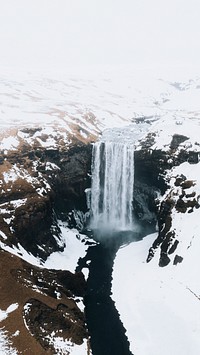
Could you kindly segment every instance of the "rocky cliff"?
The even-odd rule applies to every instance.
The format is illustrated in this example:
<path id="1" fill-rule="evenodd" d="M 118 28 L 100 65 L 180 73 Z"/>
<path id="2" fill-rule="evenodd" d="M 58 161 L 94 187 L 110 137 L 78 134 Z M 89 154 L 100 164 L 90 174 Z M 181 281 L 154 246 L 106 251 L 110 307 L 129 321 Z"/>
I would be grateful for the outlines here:
<path id="1" fill-rule="evenodd" d="M 2 322 L 3 332 L 13 350 L 18 353 L 41 354 L 55 354 L 62 350 L 65 354 L 72 353 L 74 346 L 84 346 L 85 350 L 89 352 L 88 335 L 83 311 L 79 304 L 85 293 L 86 284 L 83 274 L 79 272 L 72 273 L 66 270 L 56 270 L 43 268 L 42 264 L 51 253 L 64 249 L 65 245 L 57 219 L 67 219 L 69 211 L 77 209 L 86 210 L 85 190 L 89 183 L 88 173 L 91 165 L 91 145 L 82 142 L 77 140 L 69 145 L 59 143 L 56 147 L 45 148 L 30 139 L 29 144 L 21 139 L 19 149 L 2 150 L 0 164 L 0 226 L 1 266 L 2 274 L 0 284 L 2 297 L 0 308 L 6 312 Z M 33 135 L 36 131 L 25 129 L 26 135 Z M 8 311 L 11 304 L 16 305 L 16 309 L 10 313 Z M 38 262 L 41 266 L 34 266 L 34 257 Z M 33 264 L 26 263 L 28 258 Z"/>
<path id="2" fill-rule="evenodd" d="M 34 255 L 44 259 L 52 252 L 63 248 L 61 240 L 59 244 L 59 228 L 57 222 L 57 218 L 66 216 L 68 212 L 77 208 L 84 211 L 87 209 L 86 205 L 85 190 L 90 184 L 88 174 L 90 170 L 91 160 L 91 145 L 78 141 L 69 145 L 61 145 L 58 147 L 47 149 L 39 145 L 33 144 L 26 145 L 23 141 L 17 150 L 2 151 L 0 165 L 0 203 L 1 215 L 0 219 L 1 229 L 1 238 L 4 243 L 9 246 L 17 246 L 18 244 L 26 250 Z"/>
<path id="3" fill-rule="evenodd" d="M 200 147 L 199 140 L 193 130 L 188 132 L 187 127 L 193 123 L 188 122 L 180 127 L 175 124 L 171 124 L 171 134 L 167 136 L 167 141 L 165 145 L 159 143 L 160 137 L 165 134 L 163 127 L 158 125 L 157 129 L 150 132 L 138 143 L 135 154 L 135 175 L 134 210 L 136 219 L 147 226 L 149 225 L 149 232 L 153 226 L 158 231 L 158 235 L 149 251 L 147 258 L 147 263 L 152 259 L 157 249 L 160 249 L 160 255 L 159 266 L 166 266 L 172 260 L 174 264 L 183 261 L 183 256 L 179 250 L 179 246 L 184 238 L 184 234 L 181 228 L 176 226 L 176 219 L 182 217 L 184 220 L 184 215 L 196 213 L 200 206 L 199 182 L 197 176 L 199 167 Z M 191 229 L 191 234 L 188 239 L 191 240 L 193 234 Z M 181 132 L 187 132 L 190 133 L 186 136 Z"/>

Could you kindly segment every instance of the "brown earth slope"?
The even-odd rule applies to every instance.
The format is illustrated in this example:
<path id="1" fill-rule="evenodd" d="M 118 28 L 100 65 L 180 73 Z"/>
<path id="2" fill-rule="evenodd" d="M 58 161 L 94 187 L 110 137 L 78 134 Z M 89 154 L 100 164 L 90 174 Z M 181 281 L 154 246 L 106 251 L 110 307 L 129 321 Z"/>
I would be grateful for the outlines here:
<path id="1" fill-rule="evenodd" d="M 56 353 L 50 341 L 52 332 L 66 340 L 76 344 L 82 344 L 83 340 L 88 337 L 85 325 L 84 315 L 77 305 L 77 296 L 84 296 L 85 286 L 84 276 L 81 273 L 73 274 L 69 272 L 43 269 L 38 268 L 11 254 L 1 249 L 0 254 L 0 262 L 1 276 L 0 280 L 1 300 L 1 309 L 5 311 L 10 305 L 14 304 L 18 305 L 17 309 L 10 313 L 7 318 L 1 322 L 1 328 L 5 331 L 11 343 L 17 350 L 19 354 L 39 355 Z"/>

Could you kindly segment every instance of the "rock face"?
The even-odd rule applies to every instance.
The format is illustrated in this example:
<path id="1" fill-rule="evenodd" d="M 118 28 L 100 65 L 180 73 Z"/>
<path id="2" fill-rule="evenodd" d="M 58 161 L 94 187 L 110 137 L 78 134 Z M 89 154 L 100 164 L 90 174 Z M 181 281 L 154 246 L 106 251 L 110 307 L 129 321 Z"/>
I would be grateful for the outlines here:
<path id="1" fill-rule="evenodd" d="M 176 228 L 173 227 L 174 214 L 181 213 L 192 213 L 200 207 L 198 191 L 197 187 L 195 192 L 196 181 L 188 179 L 186 175 L 180 174 L 174 176 L 170 173 L 179 166 L 184 163 L 188 163 L 192 168 L 194 164 L 198 164 L 199 160 L 199 149 L 192 150 L 186 146 L 181 146 L 181 143 L 185 142 L 190 138 L 177 134 L 173 135 L 170 143 L 166 149 L 153 149 L 155 142 L 155 133 L 148 135 L 145 140 L 140 142 L 139 148 L 135 151 L 135 177 L 134 208 L 135 216 L 139 223 L 143 223 L 155 230 L 157 224 L 158 235 L 149 251 L 147 262 L 151 260 L 154 255 L 156 250 L 160 247 L 160 255 L 159 266 L 166 266 L 171 260 L 180 242 L 177 238 Z M 182 256 L 175 255 L 174 260 L 174 265 L 183 260 Z"/>
<path id="2" fill-rule="evenodd" d="M 63 248 L 62 242 L 58 243 L 60 233 L 56 218 L 61 217 L 66 218 L 67 213 L 74 209 L 80 209 L 84 211 L 87 209 L 86 204 L 85 189 L 90 185 L 88 173 L 90 171 L 91 145 L 86 145 L 79 142 L 79 145 L 57 149 L 46 149 L 39 147 L 32 147 L 31 151 L 27 150 L 24 145 L 16 152 L 11 151 L 2 154 L 2 158 L 0 164 L 0 187 L 1 191 L 0 200 L 0 209 L 1 211 L 0 224 L 1 229 L 6 237 L 2 239 L 5 244 L 11 246 L 20 244 L 26 250 L 34 255 L 44 259 L 54 251 Z"/>
<path id="3" fill-rule="evenodd" d="M 72 146 L 66 154 L 61 153 L 54 162 L 60 167 L 60 171 L 55 182 L 55 194 L 56 192 L 55 206 L 56 210 L 62 214 L 70 211 L 74 209 L 78 209 L 85 212 L 87 209 L 86 200 L 85 189 L 89 187 L 91 183 L 90 180 L 91 159 L 92 145 L 83 145 Z"/>
<path id="4" fill-rule="evenodd" d="M 200 205 L 198 201 L 199 199 L 195 191 L 187 194 L 187 189 L 193 186 L 195 187 L 195 181 L 187 180 L 185 176 L 180 176 L 175 179 L 174 186 L 172 186 L 162 202 L 158 211 L 158 225 L 159 231 L 158 236 L 151 248 L 148 255 L 147 261 L 150 261 L 153 255 L 155 250 L 160 246 L 161 251 L 159 265 L 162 266 L 166 266 L 170 261 L 170 257 L 175 251 L 179 243 L 177 239 L 176 231 L 173 227 L 173 212 L 180 214 L 193 213 L 195 209 L 199 209 Z M 182 256 L 175 255 L 174 260 L 174 265 L 183 260 Z M 176 187 L 180 187 L 177 189 Z"/>

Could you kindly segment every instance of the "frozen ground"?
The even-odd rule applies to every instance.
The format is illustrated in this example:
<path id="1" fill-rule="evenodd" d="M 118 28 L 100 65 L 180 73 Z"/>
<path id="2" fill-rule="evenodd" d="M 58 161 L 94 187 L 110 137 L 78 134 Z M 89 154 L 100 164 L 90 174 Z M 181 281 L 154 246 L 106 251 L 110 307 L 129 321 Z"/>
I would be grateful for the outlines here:
<path id="1" fill-rule="evenodd" d="M 193 234 L 193 241 L 190 249 L 190 239 L 187 240 L 185 253 L 183 263 L 176 266 L 170 265 L 165 268 L 158 268 L 158 261 L 156 257 L 148 264 L 146 262 L 146 257 L 150 246 L 155 238 L 155 235 L 151 235 L 139 242 L 131 244 L 118 252 L 115 262 L 113 277 L 113 296 L 122 321 L 127 331 L 127 335 L 131 345 L 132 352 L 136 355 L 167 355 L 171 354 L 178 355 L 197 355 L 200 348 L 200 340 L 199 336 L 200 328 L 200 289 L 198 272 L 200 265 L 198 251 L 200 247 L 199 234 L 196 229 Z M 188 226 L 188 232 L 192 231 Z"/>

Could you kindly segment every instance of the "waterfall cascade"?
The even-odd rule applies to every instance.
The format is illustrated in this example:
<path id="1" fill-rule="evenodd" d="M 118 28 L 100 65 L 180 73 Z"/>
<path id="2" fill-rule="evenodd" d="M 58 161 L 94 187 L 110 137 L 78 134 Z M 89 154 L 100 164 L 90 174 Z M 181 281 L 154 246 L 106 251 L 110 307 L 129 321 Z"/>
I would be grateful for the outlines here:
<path id="1" fill-rule="evenodd" d="M 132 206 L 134 183 L 134 143 L 133 132 L 129 129 L 124 130 L 118 129 L 106 131 L 99 142 L 95 143 L 93 149 L 92 172 L 91 203 L 91 229 L 103 229 L 115 231 L 123 230 L 126 231 L 132 229 Z"/>

